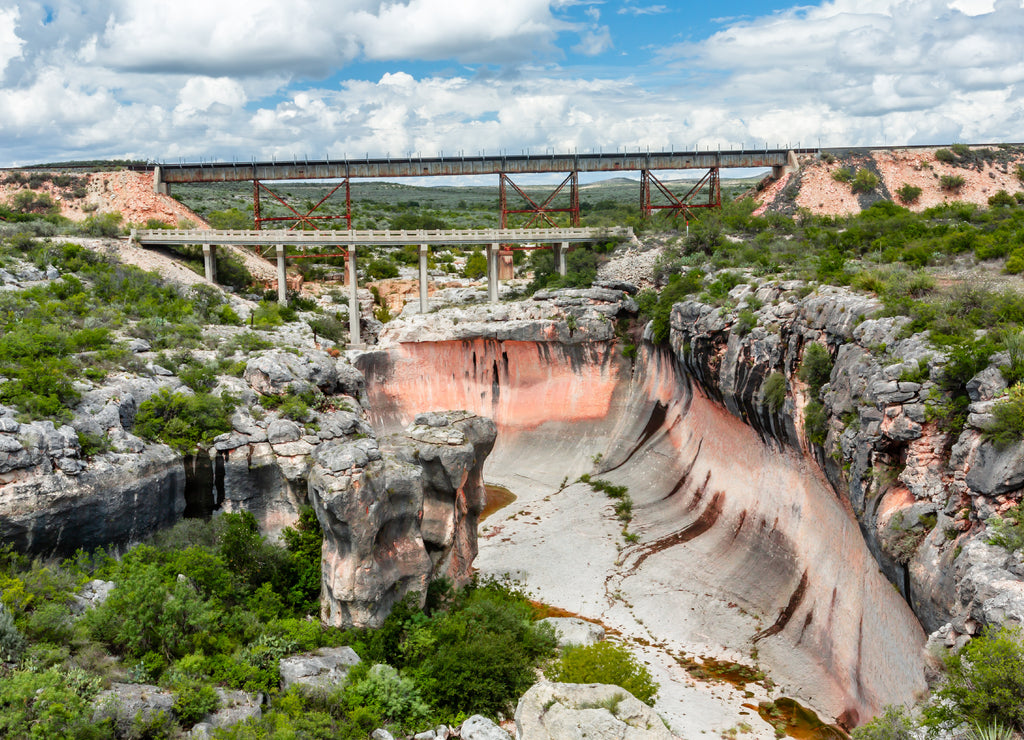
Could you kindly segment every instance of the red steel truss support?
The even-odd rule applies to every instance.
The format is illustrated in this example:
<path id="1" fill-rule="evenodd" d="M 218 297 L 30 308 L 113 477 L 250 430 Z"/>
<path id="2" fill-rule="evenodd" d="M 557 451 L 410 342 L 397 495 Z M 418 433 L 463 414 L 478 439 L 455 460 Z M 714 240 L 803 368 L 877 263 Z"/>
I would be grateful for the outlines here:
<path id="1" fill-rule="evenodd" d="M 644 217 L 649 218 L 655 210 L 665 210 L 674 216 L 682 215 L 689 219 L 691 210 L 699 208 L 721 208 L 721 195 L 719 177 L 719 168 L 713 167 L 682 196 L 677 196 L 648 169 L 641 170 L 641 206 Z M 656 189 L 668 202 L 667 204 L 656 204 L 652 202 L 651 191 L 652 182 Z M 705 189 L 707 194 L 706 202 L 698 202 L 698 198 Z"/>
<path id="2" fill-rule="evenodd" d="M 351 203 L 350 180 L 346 177 L 332 189 L 318 202 L 303 215 L 262 182 L 258 180 L 253 180 L 254 188 L 254 215 L 255 229 L 260 230 L 264 222 L 292 221 L 290 228 L 294 229 L 302 225 L 306 228 L 313 230 L 320 230 L 315 221 L 346 220 L 346 229 L 351 230 Z M 260 190 L 265 191 L 294 214 L 294 216 L 274 217 L 262 217 L 260 205 Z M 317 209 L 343 187 L 345 188 L 345 213 L 341 215 L 312 215 Z"/>
<path id="3" fill-rule="evenodd" d="M 570 226 L 580 226 L 580 213 L 578 179 L 578 172 L 573 170 L 551 193 L 540 205 L 528 195 L 504 173 L 499 173 L 500 178 L 499 197 L 501 228 L 507 228 L 507 218 L 509 214 L 532 214 L 526 228 L 533 227 L 541 218 L 553 227 L 558 226 L 549 215 L 553 213 L 570 213 Z M 506 185 L 511 186 L 518 195 L 529 204 L 530 208 L 518 209 L 509 209 L 508 204 Z M 566 185 L 569 185 L 569 206 L 564 208 L 557 208 L 550 206 Z"/>

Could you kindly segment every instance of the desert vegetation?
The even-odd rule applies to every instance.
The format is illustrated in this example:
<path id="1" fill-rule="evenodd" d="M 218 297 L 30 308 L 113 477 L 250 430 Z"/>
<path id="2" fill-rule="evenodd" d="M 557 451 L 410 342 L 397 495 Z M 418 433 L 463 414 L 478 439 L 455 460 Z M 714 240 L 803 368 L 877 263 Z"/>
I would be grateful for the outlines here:
<path id="1" fill-rule="evenodd" d="M 209 521 L 187 520 L 116 558 L 102 551 L 78 554 L 62 562 L 45 562 L 18 555 L 8 546 L 0 549 L 0 727 L 6 737 L 171 737 L 218 707 L 215 686 L 263 693 L 270 698 L 262 717 L 216 733 L 222 738 L 304 737 L 364 738 L 376 727 L 413 731 L 442 722 L 456 722 L 471 713 L 509 716 L 519 696 L 535 681 L 535 669 L 554 655 L 554 633 L 534 622 L 535 609 L 512 584 L 476 583 L 457 591 L 442 581 L 433 584 L 424 610 L 408 599 L 397 606 L 380 629 L 343 631 L 322 626 L 310 616 L 318 613 L 321 532 L 315 516 L 307 509 L 277 544 L 259 535 L 251 514 L 224 514 Z M 363 660 L 342 684 L 328 691 L 279 688 L 278 659 L 293 653 L 337 645 L 351 645 Z M 174 713 L 132 724 L 93 720 L 93 701 L 111 681 L 152 683 L 175 694 Z M 109 579 L 116 585 L 107 601 L 79 617 L 72 614 L 73 595 L 87 580 Z M 635 663 L 615 652 L 618 662 L 610 670 L 605 659 L 572 669 L 583 675 L 603 675 L 623 681 L 644 678 Z"/>

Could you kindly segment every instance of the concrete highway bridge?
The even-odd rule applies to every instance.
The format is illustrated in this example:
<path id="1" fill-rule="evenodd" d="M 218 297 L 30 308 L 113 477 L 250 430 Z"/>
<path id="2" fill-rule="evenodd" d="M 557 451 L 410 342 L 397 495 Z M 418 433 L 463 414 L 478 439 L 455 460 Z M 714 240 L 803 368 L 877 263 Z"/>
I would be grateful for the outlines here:
<path id="1" fill-rule="evenodd" d="M 144 246 L 202 244 L 206 279 L 216 283 L 216 245 L 232 245 L 262 247 L 276 246 L 278 299 L 284 305 L 287 301 L 286 270 L 287 259 L 286 246 L 343 248 L 346 259 L 349 308 L 350 346 L 360 346 L 359 309 L 357 295 L 356 253 L 359 246 L 390 246 L 419 245 L 419 286 L 420 312 L 425 313 L 429 308 L 427 278 L 428 255 L 431 246 L 486 245 L 488 298 L 492 302 L 498 302 L 499 267 L 498 262 L 503 246 L 513 244 L 552 245 L 559 274 L 566 275 L 566 255 L 571 245 L 613 239 L 631 239 L 634 233 L 630 227 L 600 228 L 575 228 L 485 229 L 393 231 L 389 230 L 309 231 L 287 230 L 132 229 L 130 238 Z"/>
<path id="2" fill-rule="evenodd" d="M 660 209 L 688 217 L 691 209 L 720 207 L 719 169 L 724 168 L 771 168 L 777 177 L 788 167 L 795 168 L 799 154 L 817 153 L 816 149 L 763 149 L 565 154 L 425 157 L 304 160 L 239 163 L 220 162 L 163 164 L 154 166 L 154 189 L 168 194 L 170 186 L 177 184 L 252 181 L 255 228 L 260 229 L 268 222 L 292 222 L 293 228 L 318 229 L 317 221 L 344 220 L 351 229 L 351 178 L 445 177 L 499 175 L 500 228 L 507 228 L 509 214 L 527 214 L 529 227 L 542 222 L 555 227 L 552 213 L 568 213 L 571 225 L 580 226 L 578 175 L 582 172 L 640 172 L 640 204 L 645 217 Z M 301 212 L 267 186 L 266 181 L 317 180 L 339 181 L 313 208 Z M 536 173 L 566 173 L 565 179 L 544 200 L 534 199 L 513 182 L 512 176 Z M 655 175 L 655 171 L 701 169 L 706 173 L 683 193 L 675 193 Z M 344 215 L 314 215 L 319 207 L 344 187 L 346 208 Z M 270 196 L 290 210 L 293 215 L 265 217 L 261 214 L 261 194 Z M 556 197 L 568 188 L 568 205 L 555 206 Z M 509 201 L 510 190 L 515 203 Z"/>

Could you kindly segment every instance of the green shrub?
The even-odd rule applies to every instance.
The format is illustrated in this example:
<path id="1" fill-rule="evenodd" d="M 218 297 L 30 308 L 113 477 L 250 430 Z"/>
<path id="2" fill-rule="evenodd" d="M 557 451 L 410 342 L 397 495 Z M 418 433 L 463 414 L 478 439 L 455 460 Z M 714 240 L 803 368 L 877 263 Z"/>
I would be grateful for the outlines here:
<path id="1" fill-rule="evenodd" d="M 151 654 L 151 672 L 160 673 L 170 659 L 179 658 L 195 651 L 203 634 L 215 628 L 218 623 L 219 611 L 214 603 L 203 598 L 188 581 L 166 582 L 157 565 L 140 563 L 127 571 L 104 603 L 87 613 L 83 619 L 92 637 L 127 656 L 144 659 Z"/>
<path id="2" fill-rule="evenodd" d="M 909 204 L 916 203 L 922 193 L 922 188 L 905 183 L 895 192 L 900 201 L 905 204 Z"/>
<path id="3" fill-rule="evenodd" d="M 343 694 L 343 703 L 349 712 L 362 708 L 369 710 L 374 716 L 389 723 L 396 723 L 411 730 L 416 730 L 426 723 L 429 717 L 429 708 L 421 696 L 417 685 L 411 678 L 399 676 L 397 670 L 387 664 L 371 667 L 363 663 L 351 669 Z"/>
<path id="4" fill-rule="evenodd" d="M 546 674 L 550 680 L 567 683 L 595 683 L 615 685 L 626 690 L 642 702 L 652 704 L 656 699 L 659 686 L 653 679 L 649 671 L 623 646 L 604 641 L 590 646 L 571 646 L 566 648 L 561 658 Z"/>
<path id="5" fill-rule="evenodd" d="M 863 168 L 858 170 L 851 183 L 851 191 L 854 193 L 868 193 L 874 191 L 879 183 L 879 178 L 874 173 L 867 169 Z"/>
<path id="6" fill-rule="evenodd" d="M 16 670 L 0 679 L 0 736 L 11 738 L 75 738 L 79 740 L 90 740 L 110 737 L 109 729 L 102 725 L 94 725 L 91 720 L 93 712 L 92 702 L 100 688 L 100 680 L 76 668 L 55 667 L 39 672 L 28 670 Z"/>
<path id="7" fill-rule="evenodd" d="M 372 638 L 389 647 L 386 651 L 392 665 L 409 664 L 408 670 L 419 686 L 422 696 L 429 697 L 435 710 L 444 718 L 450 719 L 461 713 L 501 714 L 511 716 L 518 698 L 536 681 L 535 668 L 555 651 L 554 631 L 531 621 L 533 610 L 526 598 L 499 584 L 490 583 L 463 590 L 448 610 L 435 616 L 427 626 L 420 616 L 401 610 Z"/>
<path id="8" fill-rule="evenodd" d="M 828 351 L 823 345 L 813 342 L 805 348 L 798 374 L 799 379 L 808 384 L 811 397 L 816 399 L 822 386 L 829 382 L 833 365 L 831 357 Z"/>
<path id="9" fill-rule="evenodd" d="M 348 339 L 348 328 L 347 321 L 342 319 L 338 313 L 333 316 L 326 316 L 316 317 L 306 320 L 314 334 L 320 337 L 331 340 L 337 344 L 342 344 Z"/>
<path id="10" fill-rule="evenodd" d="M 1003 517 L 995 516 L 986 521 L 986 526 L 989 532 L 988 543 L 994 545 L 1002 547 L 1012 553 L 1024 547 L 1024 502 L 1018 502 L 1015 506 L 1008 510 Z"/>
<path id="11" fill-rule="evenodd" d="M 175 687 L 173 710 L 181 724 L 185 727 L 190 727 L 218 709 L 220 705 L 220 699 L 213 687 L 197 680 L 185 680 Z"/>
<path id="12" fill-rule="evenodd" d="M 641 314 L 651 317 L 652 323 L 653 341 L 657 344 L 662 344 L 668 342 L 670 327 L 670 318 L 672 306 L 700 290 L 704 274 L 698 270 L 691 270 L 684 273 L 671 275 L 667 284 L 659 294 L 646 291 L 637 298 Z"/>
<path id="13" fill-rule="evenodd" d="M 805 431 L 808 441 L 819 446 L 824 446 L 827 437 L 828 427 L 828 417 L 822 404 L 817 401 L 811 401 L 805 408 Z"/>
<path id="14" fill-rule="evenodd" d="M 914 740 L 917 736 L 915 732 L 915 726 L 904 707 L 893 705 L 886 706 L 884 712 L 865 724 L 853 730 L 851 736 L 853 740 Z"/>
<path id="15" fill-rule="evenodd" d="M 15 212 L 25 214 L 54 214 L 59 212 L 59 207 L 47 192 L 37 193 L 31 190 L 22 190 L 15 194 L 10 201 L 11 207 Z"/>
<path id="16" fill-rule="evenodd" d="M 1005 399 L 999 401 L 992 408 L 993 421 L 984 429 L 984 436 L 999 448 L 1005 448 L 1024 439 L 1024 385 L 1019 384 L 1010 388 L 1008 395 Z"/>
<path id="17" fill-rule="evenodd" d="M 487 258 L 480 249 L 473 251 L 467 259 L 463 271 L 463 276 L 469 279 L 478 279 L 487 274 Z"/>
<path id="18" fill-rule="evenodd" d="M 13 617 L 4 604 L 0 601 L 0 662 L 15 662 L 19 660 L 26 647 L 25 639 L 16 626 Z"/>
<path id="19" fill-rule="evenodd" d="M 945 148 L 940 148 L 935 151 L 935 158 L 939 161 L 947 163 L 953 163 L 956 158 L 953 152 Z"/>
<path id="20" fill-rule="evenodd" d="M 233 207 L 220 211 L 213 211 L 207 214 L 206 219 L 212 228 L 224 230 L 247 230 L 253 228 L 253 216 Z"/>
<path id="21" fill-rule="evenodd" d="M 780 372 L 773 372 L 766 379 L 762 389 L 762 396 L 764 402 L 773 413 L 777 413 L 783 406 L 785 402 L 787 394 L 787 385 L 785 376 Z"/>
<path id="22" fill-rule="evenodd" d="M 998 629 L 990 627 L 980 636 L 976 637 L 957 653 L 949 655 L 945 660 L 947 672 L 946 680 L 933 693 L 933 703 L 924 709 L 925 722 L 929 727 L 950 729 L 962 723 L 988 724 L 996 721 L 1019 732 L 1024 730 L 1024 644 L 1020 627 L 1004 626 Z"/>
<path id="23" fill-rule="evenodd" d="M 849 168 L 842 167 L 837 169 L 832 172 L 833 180 L 844 183 L 850 183 L 854 177 L 853 171 Z"/>
<path id="24" fill-rule="evenodd" d="M 398 277 L 399 273 L 399 268 L 389 259 L 383 258 L 379 258 L 371 261 L 369 265 L 365 268 L 365 277 L 369 280 L 378 280 Z"/>
<path id="25" fill-rule="evenodd" d="M 1013 251 L 1009 256 L 1004 267 L 1004 272 L 1011 274 L 1018 274 L 1024 271 L 1024 248 L 1020 248 Z"/>
<path id="26" fill-rule="evenodd" d="M 997 193 L 988 198 L 988 203 L 990 207 L 1008 206 L 1011 207 L 1016 205 L 1016 199 L 1004 189 L 1000 189 Z"/>
<path id="27" fill-rule="evenodd" d="M 121 232 L 122 215 L 119 213 L 106 213 L 104 214 L 92 215 L 86 218 L 81 224 L 80 229 L 84 234 L 89 236 L 113 238 L 119 236 Z"/>
<path id="28" fill-rule="evenodd" d="M 214 437 L 231 430 L 230 416 L 235 406 L 235 400 L 223 394 L 219 397 L 204 393 L 189 395 L 171 391 L 166 387 L 161 389 L 149 399 L 140 404 L 135 422 L 135 433 L 147 440 L 163 442 L 183 454 L 191 454 L 200 446 L 210 446 Z"/>
<path id="29" fill-rule="evenodd" d="M 940 178 L 940 186 L 943 190 L 951 192 L 959 192 L 965 184 L 965 177 L 958 175 L 942 175 Z"/>
<path id="30" fill-rule="evenodd" d="M 753 311 L 749 309 L 745 309 L 740 311 L 738 318 L 733 327 L 733 331 L 740 337 L 746 336 L 758 324 L 757 317 Z"/>

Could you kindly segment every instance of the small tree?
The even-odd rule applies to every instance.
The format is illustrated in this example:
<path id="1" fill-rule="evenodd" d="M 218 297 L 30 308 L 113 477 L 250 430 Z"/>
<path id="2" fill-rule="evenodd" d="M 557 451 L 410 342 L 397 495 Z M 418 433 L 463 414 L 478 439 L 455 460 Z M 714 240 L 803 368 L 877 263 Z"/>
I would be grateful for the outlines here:
<path id="1" fill-rule="evenodd" d="M 916 203 L 922 193 L 922 188 L 905 183 L 895 192 L 900 201 L 905 204 L 909 204 Z"/>
<path id="2" fill-rule="evenodd" d="M 463 273 L 465 277 L 471 279 L 478 279 L 484 276 L 487 271 L 487 259 L 481 250 L 476 250 L 467 258 Z"/>
<path id="3" fill-rule="evenodd" d="M 942 175 L 940 178 L 940 186 L 943 190 L 957 193 L 961 190 L 965 183 L 964 177 L 959 175 Z"/>
<path id="4" fill-rule="evenodd" d="M 934 693 L 934 703 L 924 710 L 925 721 L 928 726 L 936 728 L 951 728 L 966 722 L 987 726 L 995 721 L 1020 731 L 1024 730 L 1024 637 L 1019 627 L 1004 626 L 998 629 L 991 627 L 967 644 L 961 651 L 946 658 L 947 679 Z"/>
<path id="5" fill-rule="evenodd" d="M 862 168 L 858 170 L 851 184 L 851 189 L 853 193 L 867 193 L 875 190 L 879 183 L 879 178 L 874 173 L 867 169 Z"/>

